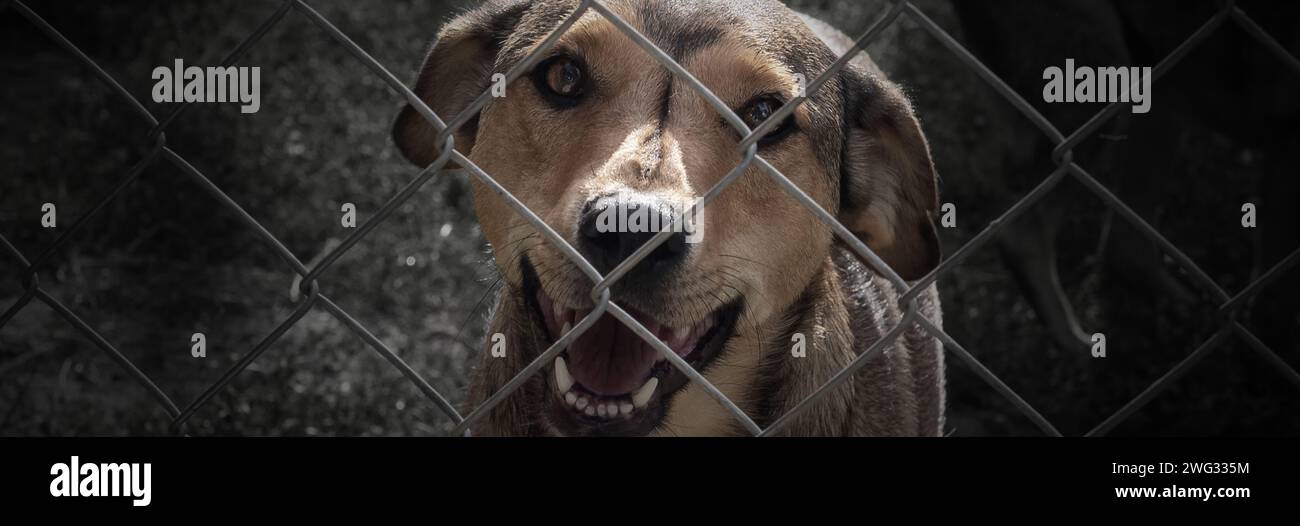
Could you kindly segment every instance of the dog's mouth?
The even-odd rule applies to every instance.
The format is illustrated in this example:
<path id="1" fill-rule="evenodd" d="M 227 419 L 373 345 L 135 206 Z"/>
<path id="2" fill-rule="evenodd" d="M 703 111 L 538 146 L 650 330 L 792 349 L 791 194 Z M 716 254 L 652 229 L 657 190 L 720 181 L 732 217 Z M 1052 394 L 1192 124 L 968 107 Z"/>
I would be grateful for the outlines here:
<path id="1" fill-rule="evenodd" d="M 684 387 L 690 379 L 672 365 L 664 354 L 611 314 L 605 313 L 556 356 L 548 376 L 548 418 L 556 429 L 565 435 L 645 435 L 662 423 L 672 396 Z M 628 307 L 623 308 L 695 370 L 702 371 L 716 358 L 733 335 L 742 302 L 736 299 L 690 325 L 669 326 L 656 320 L 654 316 Z M 540 286 L 530 265 L 524 261 L 525 289 L 535 320 L 544 330 L 547 347 L 557 341 L 590 313 L 592 309 L 570 309 L 556 303 Z"/>

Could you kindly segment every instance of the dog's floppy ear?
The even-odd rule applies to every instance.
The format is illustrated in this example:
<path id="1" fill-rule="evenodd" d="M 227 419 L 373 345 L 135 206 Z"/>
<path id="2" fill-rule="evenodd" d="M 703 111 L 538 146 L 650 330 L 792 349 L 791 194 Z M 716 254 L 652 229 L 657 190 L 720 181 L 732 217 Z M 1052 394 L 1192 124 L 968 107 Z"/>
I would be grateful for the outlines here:
<path id="1" fill-rule="evenodd" d="M 528 7 L 528 2 L 522 0 L 490 1 L 452 20 L 441 31 L 423 63 L 413 92 L 445 122 L 449 121 L 489 87 L 493 68 L 500 48 Z M 437 135 L 435 128 L 408 104 L 401 111 L 393 126 L 392 135 L 402 155 L 416 165 L 425 166 L 437 158 L 439 144 L 435 144 Z M 455 132 L 456 149 L 466 154 L 472 149 L 479 119 L 476 115 Z"/>
<path id="2" fill-rule="evenodd" d="M 845 146 L 841 170 L 839 220 L 852 232 L 857 235 L 905 280 L 919 279 L 938 265 L 940 253 L 933 217 L 938 206 L 936 175 L 927 142 L 913 113 L 910 103 L 899 88 L 883 78 L 849 67 L 841 72 L 841 85 L 843 89 Z"/>

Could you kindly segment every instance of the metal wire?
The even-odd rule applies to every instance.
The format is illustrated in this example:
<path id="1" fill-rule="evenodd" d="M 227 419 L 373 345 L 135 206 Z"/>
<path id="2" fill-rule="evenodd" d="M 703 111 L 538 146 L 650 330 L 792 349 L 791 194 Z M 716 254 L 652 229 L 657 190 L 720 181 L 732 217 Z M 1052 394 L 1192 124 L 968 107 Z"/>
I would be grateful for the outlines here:
<path id="1" fill-rule="evenodd" d="M 697 212 L 755 165 L 832 230 L 854 254 L 899 288 L 902 320 L 813 393 L 764 428 L 611 299 L 609 289 L 671 235 L 671 231 L 660 232 L 603 276 L 572 246 L 495 179 L 455 149 L 454 133 L 481 111 L 493 98 L 487 89 L 462 112 L 445 122 L 386 68 L 304 0 L 287 0 L 220 62 L 224 67 L 235 63 L 292 10 L 304 15 L 393 89 L 439 132 L 440 155 L 344 240 L 309 269 L 262 224 L 180 154 L 167 147 L 165 131 L 190 105 L 180 104 L 160 120 L 85 53 L 21 1 L 11 0 L 0 8 L 11 6 L 34 26 L 72 54 L 149 124 L 152 146 L 101 198 L 36 257 L 29 260 L 0 233 L 0 251 L 19 262 L 23 294 L 0 314 L 0 330 L 34 299 L 46 304 L 114 360 L 165 409 L 174 433 L 185 433 L 185 423 L 312 309 L 318 307 L 337 319 L 400 372 L 455 425 L 453 434 L 460 434 L 528 381 L 603 315 L 611 315 L 632 330 L 717 401 L 753 436 L 777 435 L 809 407 L 861 369 L 870 357 L 890 346 L 907 328 L 918 327 L 936 338 L 1047 435 L 1062 435 L 1049 421 L 934 322 L 918 314 L 916 300 L 920 294 L 1071 175 L 1154 242 L 1216 300 L 1222 323 L 1215 334 L 1086 435 L 1102 435 L 1114 429 L 1234 334 L 1296 386 L 1300 386 L 1300 375 L 1236 319 L 1248 301 L 1300 261 L 1300 247 L 1231 298 L 1205 271 L 1073 160 L 1070 151 L 1121 111 L 1120 104 L 1109 105 L 1067 136 L 914 4 L 898 0 L 853 43 L 853 47 L 813 80 L 807 89 L 751 131 L 730 108 L 670 56 L 598 0 L 583 0 L 537 47 L 504 75 L 509 83 L 530 70 L 578 19 L 591 12 L 603 17 L 704 98 L 720 117 L 743 135 L 737 146 L 742 161 L 702 197 L 690 213 Z M 757 141 L 838 73 L 858 52 L 904 15 L 910 18 L 999 93 L 1055 144 L 1051 153 L 1057 167 L 1034 188 L 921 279 L 908 284 L 872 250 L 757 153 Z M 501 198 L 592 281 L 593 310 L 465 417 L 448 400 L 359 321 L 320 292 L 320 278 L 333 263 L 422 188 L 434 176 L 458 171 L 475 177 Z M 179 408 L 149 377 L 97 331 L 40 286 L 39 266 L 50 261 L 61 246 L 160 159 L 176 166 L 261 238 L 299 278 L 297 305 L 288 316 L 184 409 Z M 1230 19 L 1298 73 L 1300 62 L 1233 2 L 1229 2 L 1157 65 L 1153 76 L 1161 77 Z"/>

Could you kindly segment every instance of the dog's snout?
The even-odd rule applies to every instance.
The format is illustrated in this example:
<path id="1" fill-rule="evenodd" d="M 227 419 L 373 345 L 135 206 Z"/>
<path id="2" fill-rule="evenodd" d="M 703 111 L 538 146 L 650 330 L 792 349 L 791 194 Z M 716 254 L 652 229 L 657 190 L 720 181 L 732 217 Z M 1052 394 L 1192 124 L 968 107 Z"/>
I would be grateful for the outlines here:
<path id="1" fill-rule="evenodd" d="M 677 213 L 674 207 L 656 199 L 638 199 L 625 196 L 612 195 L 590 200 L 585 206 L 579 222 L 579 250 L 599 272 L 605 273 L 614 268 L 662 231 L 669 230 L 673 233 L 661 244 L 643 258 L 630 272 L 629 276 L 644 276 L 668 271 L 677 263 L 684 259 L 687 251 L 687 232 L 682 228 L 674 228 Z"/>

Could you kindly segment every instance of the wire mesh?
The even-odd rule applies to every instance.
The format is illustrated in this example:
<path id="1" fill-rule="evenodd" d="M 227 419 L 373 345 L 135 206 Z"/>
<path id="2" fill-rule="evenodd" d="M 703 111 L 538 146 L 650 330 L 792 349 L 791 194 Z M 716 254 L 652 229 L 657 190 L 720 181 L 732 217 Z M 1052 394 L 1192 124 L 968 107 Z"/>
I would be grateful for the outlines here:
<path id="1" fill-rule="evenodd" d="M 437 130 L 440 155 L 362 224 L 312 266 L 305 265 L 285 245 L 208 177 L 167 145 L 166 129 L 192 105 L 180 104 L 159 120 L 89 56 L 20 0 L 6 4 L 85 65 L 150 126 L 151 148 L 113 187 L 35 258 L 28 259 L 0 233 L 0 250 L 20 264 L 23 294 L 0 314 L 0 328 L 35 300 L 47 305 L 129 373 L 171 417 L 172 431 L 184 435 L 186 422 L 310 311 L 317 307 L 341 322 L 398 371 L 455 424 L 453 434 L 459 435 L 525 383 L 606 313 L 618 319 L 730 412 L 744 429 L 756 436 L 776 435 L 829 391 L 857 373 L 873 355 L 892 345 L 898 336 L 914 324 L 933 336 L 1047 435 L 1060 436 L 1059 429 L 934 322 L 917 313 L 916 297 L 1069 177 L 1073 177 L 1156 244 L 1198 283 L 1217 303 L 1221 321 L 1219 330 L 1125 405 L 1088 432 L 1089 436 L 1106 434 L 1146 404 L 1231 337 L 1237 336 L 1291 382 L 1300 387 L 1300 375 L 1236 319 L 1250 299 L 1300 261 L 1298 248 L 1234 296 L 1229 296 L 1204 270 L 1072 159 L 1071 150 L 1121 111 L 1121 103 L 1110 104 L 1067 136 L 914 4 L 898 0 L 854 41 L 853 47 L 807 85 L 805 93 L 791 100 L 753 130 L 682 66 L 599 0 L 584 0 L 524 59 L 505 73 L 507 83 L 528 72 L 577 20 L 589 12 L 600 15 L 701 96 L 742 137 L 736 146 L 743 160 L 702 196 L 697 206 L 703 207 L 754 165 L 824 223 L 855 255 L 897 287 L 903 316 L 895 326 L 813 393 L 764 428 L 610 298 L 609 289 L 673 233 L 665 229 L 603 276 L 580 253 L 508 190 L 455 148 L 454 134 L 492 101 L 491 89 L 485 91 L 460 113 L 445 121 L 385 67 L 304 0 L 287 0 L 229 53 L 220 65 L 234 65 L 292 10 L 303 15 L 378 76 Z M 910 18 L 972 70 L 1053 142 L 1054 171 L 924 277 L 907 283 L 857 237 L 757 153 L 757 141 L 818 90 L 885 29 L 904 16 Z M 593 310 L 476 408 L 463 416 L 445 397 L 359 321 L 321 292 L 321 282 L 330 266 L 434 177 L 462 169 L 502 198 L 592 281 Z M 298 276 L 294 310 L 190 403 L 181 408 L 109 340 L 41 286 L 39 271 L 70 238 L 131 186 L 144 170 L 159 162 L 176 166 L 271 247 L 282 262 Z M 1166 73 L 1228 21 L 1234 22 L 1298 74 L 1300 62 L 1231 1 L 1153 68 L 1155 80 Z"/>

